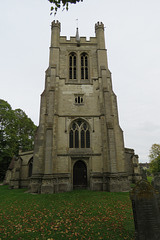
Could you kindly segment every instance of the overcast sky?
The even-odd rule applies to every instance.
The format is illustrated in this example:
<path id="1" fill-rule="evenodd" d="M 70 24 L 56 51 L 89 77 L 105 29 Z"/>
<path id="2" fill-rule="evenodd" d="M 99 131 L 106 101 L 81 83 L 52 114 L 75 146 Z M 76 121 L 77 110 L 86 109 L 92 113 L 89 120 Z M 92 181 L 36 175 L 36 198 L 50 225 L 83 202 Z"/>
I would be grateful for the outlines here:
<path id="1" fill-rule="evenodd" d="M 50 3 L 46 0 L 0 0 L 0 98 L 7 101 L 11 105 L 13 109 L 20 108 L 38 125 L 39 119 L 40 99 L 40 95 L 44 89 L 45 71 L 48 67 L 49 57 L 50 35 L 50 27 L 51 23 L 54 19 L 58 19 L 61 23 L 61 34 L 68 37 L 75 36 L 76 28 L 76 19 L 78 19 L 79 30 L 80 36 L 87 36 L 87 38 L 95 36 L 94 26 L 97 21 L 102 21 L 105 26 L 105 35 L 108 58 L 109 68 L 112 73 L 113 90 L 117 96 L 119 113 L 120 126 L 124 132 L 124 138 L 126 147 L 135 149 L 135 153 L 139 155 L 140 162 L 144 162 L 149 161 L 148 156 L 149 150 L 154 143 L 160 143 L 160 41 L 160 0 L 86 0 L 82 3 L 70 6 L 68 12 L 59 10 L 56 16 L 50 16 Z"/>

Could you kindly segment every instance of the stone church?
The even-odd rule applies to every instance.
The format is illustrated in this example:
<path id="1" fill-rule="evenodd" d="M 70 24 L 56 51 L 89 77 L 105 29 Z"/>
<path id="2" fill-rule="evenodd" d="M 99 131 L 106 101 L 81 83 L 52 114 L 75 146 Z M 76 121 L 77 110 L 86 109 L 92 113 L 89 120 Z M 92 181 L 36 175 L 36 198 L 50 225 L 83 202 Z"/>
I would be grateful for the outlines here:
<path id="1" fill-rule="evenodd" d="M 105 45 L 104 30 L 104 24 L 100 22 L 95 24 L 95 37 L 91 37 L 89 41 L 84 37 L 79 37 L 78 28 L 75 37 L 71 37 L 67 40 L 66 36 L 60 36 L 61 26 L 60 21 L 53 21 L 51 27 L 51 40 L 49 66 L 46 71 L 45 84 L 45 89 L 41 96 L 40 118 L 39 125 L 35 138 L 35 146 L 33 152 L 21 153 L 18 157 L 13 159 L 10 165 L 8 175 L 9 183 L 12 188 L 29 187 L 30 193 L 52 193 L 66 191 L 70 191 L 74 189 L 86 189 L 102 191 L 128 191 L 130 188 L 130 181 L 139 179 L 138 156 L 134 154 L 134 150 L 124 148 L 123 132 L 119 125 L 116 94 L 113 92 L 111 74 L 108 68 L 107 53 Z"/>

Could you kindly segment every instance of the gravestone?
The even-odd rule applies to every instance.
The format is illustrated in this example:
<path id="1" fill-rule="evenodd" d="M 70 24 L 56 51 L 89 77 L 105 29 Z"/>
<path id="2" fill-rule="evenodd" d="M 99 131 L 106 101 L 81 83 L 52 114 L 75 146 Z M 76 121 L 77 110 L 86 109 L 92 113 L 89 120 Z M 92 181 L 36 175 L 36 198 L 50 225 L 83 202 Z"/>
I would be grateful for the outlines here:
<path id="1" fill-rule="evenodd" d="M 158 204 L 158 192 L 152 187 L 150 183 L 143 179 L 141 181 L 140 180 L 130 193 L 130 198 L 132 202 L 133 214 L 134 218 L 135 230 L 135 240 L 159 240 L 160 238 L 160 214 Z"/>
<path id="2" fill-rule="evenodd" d="M 152 183 L 154 188 L 160 193 L 160 174 L 156 174 L 158 175 L 155 175 Z"/>
<path id="3" fill-rule="evenodd" d="M 153 187 L 157 190 L 159 194 L 158 201 L 159 211 L 160 209 L 160 174 L 156 174 L 158 175 L 155 175 L 153 180 L 152 183 L 151 183 Z"/>
<path id="4" fill-rule="evenodd" d="M 141 167 L 140 171 L 141 173 L 142 179 L 147 180 L 147 175 L 146 170 Z"/>

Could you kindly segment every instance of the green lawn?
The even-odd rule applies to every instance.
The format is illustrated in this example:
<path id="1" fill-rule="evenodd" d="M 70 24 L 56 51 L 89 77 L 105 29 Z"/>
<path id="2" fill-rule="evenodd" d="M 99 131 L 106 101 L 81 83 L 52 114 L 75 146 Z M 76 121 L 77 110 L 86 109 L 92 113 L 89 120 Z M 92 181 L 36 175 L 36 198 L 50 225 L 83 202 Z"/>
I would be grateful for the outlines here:
<path id="1" fill-rule="evenodd" d="M 129 197 L 129 193 L 119 193 L 95 192 L 84 190 L 64 193 L 45 195 L 36 195 L 25 193 L 25 190 L 9 190 L 7 186 L 0 186 L 0 240 L 5 239 L 13 239 L 17 240 L 21 239 L 25 239 L 29 240 L 34 239 L 38 240 L 44 239 L 49 240 L 64 239 L 84 239 L 88 240 L 108 239 L 112 240 L 125 239 L 131 240 L 134 239 L 134 227 L 131 203 Z"/>

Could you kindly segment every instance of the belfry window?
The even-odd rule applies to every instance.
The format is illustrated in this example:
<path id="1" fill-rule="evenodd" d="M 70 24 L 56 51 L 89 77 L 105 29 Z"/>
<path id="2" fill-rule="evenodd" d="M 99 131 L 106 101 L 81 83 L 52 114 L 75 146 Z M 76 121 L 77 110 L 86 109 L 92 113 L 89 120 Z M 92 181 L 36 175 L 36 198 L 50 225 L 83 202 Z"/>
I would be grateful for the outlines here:
<path id="1" fill-rule="evenodd" d="M 84 100 L 83 99 L 83 95 L 75 95 L 75 104 L 78 105 L 83 104 Z"/>
<path id="2" fill-rule="evenodd" d="M 81 56 L 81 79 L 84 80 L 88 80 L 88 55 L 86 53 L 82 53 Z"/>
<path id="3" fill-rule="evenodd" d="M 71 126 L 70 128 L 69 137 L 69 147 L 72 148 L 90 148 L 90 133 L 88 124 L 80 119 L 81 120 L 74 121 Z"/>
<path id="4" fill-rule="evenodd" d="M 70 80 L 74 80 L 77 78 L 76 74 L 77 76 L 76 69 L 76 54 L 72 52 L 69 56 L 69 78 Z"/>

